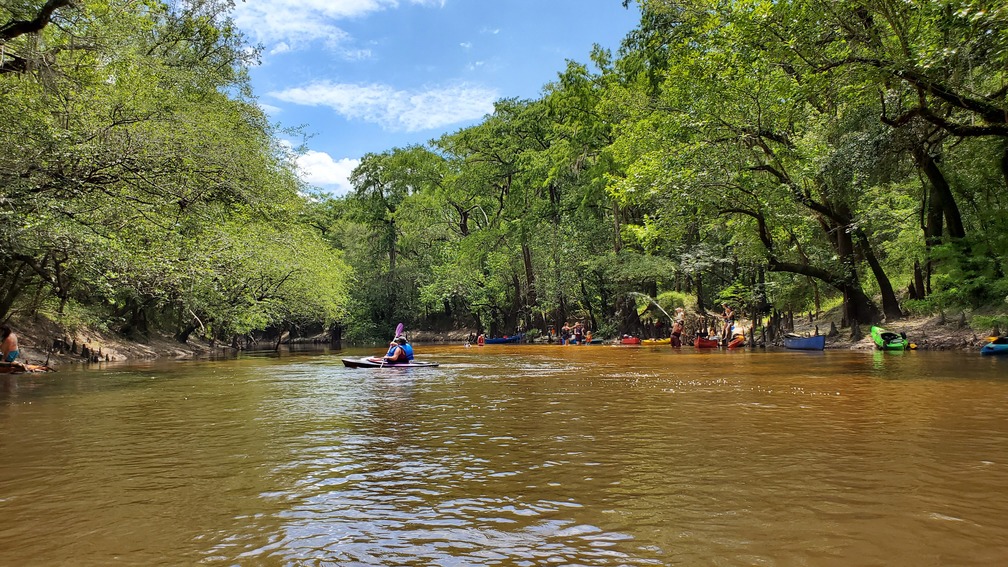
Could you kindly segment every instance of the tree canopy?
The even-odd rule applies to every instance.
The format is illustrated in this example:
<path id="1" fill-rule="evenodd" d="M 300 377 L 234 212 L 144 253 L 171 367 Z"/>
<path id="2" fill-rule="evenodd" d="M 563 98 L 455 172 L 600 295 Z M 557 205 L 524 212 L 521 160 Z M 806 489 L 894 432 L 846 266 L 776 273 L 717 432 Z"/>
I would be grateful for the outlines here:
<path id="1" fill-rule="evenodd" d="M 842 0 L 642 0 L 623 4 L 642 15 L 616 53 L 596 47 L 585 62 L 569 61 L 537 99 L 501 99 L 483 120 L 422 144 L 365 155 L 350 179 L 355 191 L 340 199 L 314 192 L 299 180 L 292 151 L 257 106 L 246 75 L 258 55 L 229 21 L 229 1 L 174 2 L 18 2 L 0 10 L 0 120 L 6 152 L 0 158 L 0 262 L 0 320 L 19 309 L 49 308 L 63 318 L 84 309 L 119 331 L 145 333 L 153 324 L 184 338 L 197 331 L 214 340 L 299 326 L 344 329 L 352 340 L 379 337 L 398 321 L 430 330 L 468 329 L 495 334 L 556 329 L 572 318 L 586 322 L 598 335 L 636 333 L 681 305 L 702 315 L 719 302 L 730 301 L 755 321 L 772 312 L 842 308 L 846 324 L 869 323 L 952 307 L 1006 311 L 1008 243 L 1004 197 L 1008 182 L 1008 8 L 995 0 L 879 1 Z"/>

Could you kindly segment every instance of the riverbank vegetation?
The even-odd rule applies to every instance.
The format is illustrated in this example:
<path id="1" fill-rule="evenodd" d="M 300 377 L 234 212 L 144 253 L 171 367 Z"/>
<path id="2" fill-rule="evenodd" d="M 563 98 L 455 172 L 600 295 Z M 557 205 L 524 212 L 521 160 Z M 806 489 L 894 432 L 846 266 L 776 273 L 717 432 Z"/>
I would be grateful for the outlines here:
<path id="1" fill-rule="evenodd" d="M 0 66 L 0 140 L 5 150 L 0 156 L 0 243 L 0 318 L 40 312 L 69 326 L 90 325 L 142 339 L 155 329 L 185 339 L 228 340 L 257 330 L 312 323 L 332 325 L 345 316 L 350 271 L 343 259 L 306 220 L 312 204 L 296 174 L 293 150 L 280 143 L 280 132 L 270 125 L 250 92 L 245 71 L 258 55 L 225 20 L 226 2 L 72 2 L 51 0 L 44 4 L 23 2 L 0 11 L 2 59 Z"/>
<path id="2" fill-rule="evenodd" d="M 1008 9 L 996 0 L 922 2 L 641 0 L 626 7 L 641 11 L 641 20 L 616 53 L 597 48 L 586 63 L 571 61 L 536 99 L 502 99 L 483 121 L 422 144 L 366 155 L 352 177 L 355 192 L 340 198 L 315 195 L 297 179 L 293 150 L 257 107 L 244 73 L 257 57 L 226 19 L 227 2 L 145 3 L 145 10 L 106 1 L 76 5 L 54 0 L 7 13 L 0 37 L 5 54 L 0 69 L 3 216 L 0 320 L 16 312 L 82 313 L 114 330 L 142 335 L 154 327 L 179 336 L 231 341 L 251 333 L 296 328 L 334 328 L 352 340 L 384 336 L 400 320 L 412 329 L 542 332 L 572 319 L 584 321 L 599 336 L 639 332 L 648 318 L 680 306 L 701 315 L 728 301 L 754 321 L 789 312 L 818 312 L 840 305 L 843 327 L 949 312 L 974 314 L 976 328 L 1007 327 L 1008 262 Z"/>

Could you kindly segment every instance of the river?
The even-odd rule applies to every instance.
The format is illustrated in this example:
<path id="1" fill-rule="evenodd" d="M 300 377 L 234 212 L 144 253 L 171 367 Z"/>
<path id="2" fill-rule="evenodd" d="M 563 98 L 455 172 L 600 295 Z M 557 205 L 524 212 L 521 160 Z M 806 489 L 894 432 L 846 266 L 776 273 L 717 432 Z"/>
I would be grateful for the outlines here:
<path id="1" fill-rule="evenodd" d="M 1005 564 L 1008 543 L 1008 359 L 950 352 L 695 352 L 692 348 L 518 345 L 418 346 L 418 358 L 442 363 L 431 369 L 348 369 L 339 358 L 367 354 L 358 350 L 243 355 L 237 359 L 110 364 L 33 376 L 0 376 L 0 565 L 471 565 L 960 566 Z"/>

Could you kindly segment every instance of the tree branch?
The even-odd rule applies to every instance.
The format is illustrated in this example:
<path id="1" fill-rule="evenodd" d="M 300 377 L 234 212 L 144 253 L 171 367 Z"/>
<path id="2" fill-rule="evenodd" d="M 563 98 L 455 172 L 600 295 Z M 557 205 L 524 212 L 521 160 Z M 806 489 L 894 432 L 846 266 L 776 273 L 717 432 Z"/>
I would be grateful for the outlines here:
<path id="1" fill-rule="evenodd" d="M 49 24 L 53 13 L 59 8 L 67 6 L 71 4 L 73 0 L 47 0 L 33 19 L 29 20 L 22 20 L 14 19 L 0 27 L 0 43 L 3 43 L 21 35 L 41 31 L 45 26 Z"/>

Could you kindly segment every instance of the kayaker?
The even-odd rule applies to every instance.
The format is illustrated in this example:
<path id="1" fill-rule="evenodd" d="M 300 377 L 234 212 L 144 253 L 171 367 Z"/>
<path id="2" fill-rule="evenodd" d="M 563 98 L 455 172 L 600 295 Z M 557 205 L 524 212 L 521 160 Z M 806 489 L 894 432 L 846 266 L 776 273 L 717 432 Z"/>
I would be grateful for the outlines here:
<path id="1" fill-rule="evenodd" d="M 389 350 L 383 358 L 386 363 L 405 363 L 410 361 L 412 357 L 409 356 L 404 346 L 406 343 L 405 337 L 399 336 L 393 340 Z"/>
<path id="2" fill-rule="evenodd" d="M 408 360 L 411 361 L 414 359 L 414 352 L 412 347 L 410 343 L 406 339 L 406 338 L 401 336 L 396 339 L 399 344 L 406 354 Z"/>

